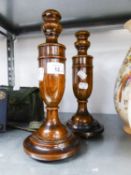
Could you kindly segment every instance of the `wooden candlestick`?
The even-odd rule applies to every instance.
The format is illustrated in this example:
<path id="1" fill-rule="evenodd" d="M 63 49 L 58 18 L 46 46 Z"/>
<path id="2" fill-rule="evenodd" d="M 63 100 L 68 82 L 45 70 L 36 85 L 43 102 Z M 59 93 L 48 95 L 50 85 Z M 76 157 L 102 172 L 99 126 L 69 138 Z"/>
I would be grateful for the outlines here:
<path id="1" fill-rule="evenodd" d="M 42 14 L 44 22 L 43 28 L 46 38 L 46 42 L 39 45 L 39 63 L 40 71 L 42 75 L 40 75 L 41 78 L 40 83 L 40 90 L 42 98 L 46 105 L 47 113 L 45 120 L 40 128 L 30 136 L 25 139 L 24 144 L 24 149 L 27 154 L 33 158 L 40 160 L 47 161 L 52 161 L 62 159 L 69 157 L 73 155 L 78 151 L 79 147 L 79 140 L 71 133 L 67 129 L 60 121 L 58 115 L 58 105 L 62 98 L 64 92 L 65 86 L 65 46 L 57 42 L 57 39 L 62 29 L 62 28 L 59 22 L 61 16 L 59 12 L 53 9 L 49 9 Z"/>
<path id="2" fill-rule="evenodd" d="M 74 56 L 73 59 L 73 90 L 78 102 L 78 108 L 77 112 L 73 116 L 67 123 L 67 124 L 72 131 L 86 138 L 90 137 L 95 136 L 103 132 L 104 129 L 103 126 L 98 123 L 91 115 L 88 111 L 87 108 L 87 100 L 89 97 L 92 91 L 93 83 L 93 70 L 92 61 L 93 57 L 87 54 L 87 50 L 90 45 L 90 42 L 88 41 L 89 33 L 88 31 L 80 31 L 76 32 L 77 41 L 75 43 L 75 47 L 76 47 L 78 51 L 78 55 Z"/>

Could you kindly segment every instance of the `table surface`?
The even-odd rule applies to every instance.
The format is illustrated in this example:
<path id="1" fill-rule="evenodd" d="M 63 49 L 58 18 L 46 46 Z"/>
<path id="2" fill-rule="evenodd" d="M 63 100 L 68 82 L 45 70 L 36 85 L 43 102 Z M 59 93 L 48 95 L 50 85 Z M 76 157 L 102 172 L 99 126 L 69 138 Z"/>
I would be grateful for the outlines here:
<path id="1" fill-rule="evenodd" d="M 79 153 L 73 157 L 61 161 L 49 162 L 51 163 L 44 162 L 40 162 L 32 159 L 25 154 L 23 150 L 23 141 L 30 133 L 25 131 L 19 130 L 10 130 L 4 133 L 0 133 L 0 175 L 59 175 L 101 175 L 131 175 L 131 169 L 130 171 L 131 163 L 131 137 L 123 132 L 122 127 L 122 123 L 117 115 L 97 114 L 93 114 L 94 118 L 104 124 L 105 130 L 102 136 L 98 138 L 94 139 L 86 140 L 81 140 L 81 149 Z M 72 114 L 67 113 L 59 115 L 63 122 L 67 120 Z"/>

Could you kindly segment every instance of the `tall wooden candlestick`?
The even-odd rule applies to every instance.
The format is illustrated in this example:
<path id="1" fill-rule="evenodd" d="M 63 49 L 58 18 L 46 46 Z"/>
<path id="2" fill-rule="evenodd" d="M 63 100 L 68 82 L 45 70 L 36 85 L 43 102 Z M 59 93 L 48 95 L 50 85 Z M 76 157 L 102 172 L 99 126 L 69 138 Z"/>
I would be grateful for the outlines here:
<path id="1" fill-rule="evenodd" d="M 77 114 L 74 114 L 71 120 L 69 120 L 67 124 L 69 127 L 71 129 L 76 133 L 86 138 L 94 136 L 100 133 L 104 130 L 103 126 L 98 123 L 91 115 L 88 111 L 87 108 L 87 100 L 89 97 L 92 91 L 93 81 L 93 70 L 92 61 L 93 57 L 88 55 L 87 52 L 88 47 L 90 46 L 90 42 L 86 39 L 89 37 L 89 32 L 85 31 L 79 31 L 77 32 L 76 33 L 77 40 L 75 43 L 75 47 L 76 47 L 78 51 L 78 55 L 74 56 L 73 59 L 73 90 L 78 102 L 78 109 L 76 113 Z"/>
<path id="2" fill-rule="evenodd" d="M 58 37 L 61 32 L 62 28 L 59 22 L 61 16 L 59 12 L 53 9 L 49 9 L 42 14 L 44 22 L 43 28 L 46 38 L 46 42 L 39 45 L 39 65 L 41 74 L 40 87 L 40 91 L 44 102 L 46 103 L 47 115 L 41 127 L 24 141 L 24 149 L 27 154 L 33 158 L 40 160 L 47 161 L 52 161 L 62 159 L 69 157 L 73 155 L 78 151 L 79 147 L 79 140 L 71 133 L 67 129 L 60 121 L 58 115 L 58 105 L 62 98 L 64 92 L 65 86 L 65 46 L 57 42 Z"/>

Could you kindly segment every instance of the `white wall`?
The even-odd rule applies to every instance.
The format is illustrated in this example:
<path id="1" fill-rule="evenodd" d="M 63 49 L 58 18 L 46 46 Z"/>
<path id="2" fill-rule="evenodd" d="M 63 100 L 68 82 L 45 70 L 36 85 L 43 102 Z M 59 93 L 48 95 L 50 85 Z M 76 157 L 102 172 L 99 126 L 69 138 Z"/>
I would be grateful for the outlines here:
<path id="1" fill-rule="evenodd" d="M 3 85 L 7 85 L 8 80 L 7 73 L 7 54 L 6 45 L 6 41 L 5 37 L 4 37 L 0 35 L 0 85 L 5 84 Z"/>
<path id="2" fill-rule="evenodd" d="M 89 111 L 96 113 L 115 113 L 114 105 L 113 100 L 113 94 L 116 77 L 120 66 L 128 50 L 131 45 L 131 35 L 128 31 L 124 30 L 109 30 L 111 31 L 92 32 L 90 38 L 91 45 L 88 53 L 94 57 L 94 87 L 93 92 L 89 100 Z M 38 66 L 37 57 L 38 53 L 37 49 L 37 45 L 44 41 L 42 34 L 34 34 L 32 35 L 26 35 L 18 38 L 15 42 L 15 60 L 16 82 L 22 86 L 38 86 L 37 75 L 37 70 Z M 66 51 L 66 55 L 67 59 L 66 64 L 66 87 L 65 91 L 60 107 L 60 111 L 65 112 L 75 112 L 77 107 L 76 100 L 73 94 L 72 87 L 72 56 L 76 55 L 76 50 L 73 44 L 75 40 L 74 33 L 75 30 L 71 30 L 70 32 L 66 32 L 60 35 L 59 43 L 60 42 L 66 45 L 67 50 Z M 6 67 L 4 62 L 5 58 L 3 57 L 2 63 L 4 70 L 0 70 L 0 74 L 6 75 L 5 71 Z M 3 79 L 0 80 L 4 83 L 7 82 Z M 5 48 L 2 46 L 2 53 Z M 0 40 L 0 44 L 3 42 Z M 1 52 L 0 55 L 1 58 Z"/>

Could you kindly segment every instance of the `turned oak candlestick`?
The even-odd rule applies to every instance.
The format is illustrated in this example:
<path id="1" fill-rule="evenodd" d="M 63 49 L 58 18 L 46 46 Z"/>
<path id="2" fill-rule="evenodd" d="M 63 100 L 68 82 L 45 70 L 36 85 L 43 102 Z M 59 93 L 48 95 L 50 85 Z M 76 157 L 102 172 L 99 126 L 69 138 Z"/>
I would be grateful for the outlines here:
<path id="1" fill-rule="evenodd" d="M 93 68 L 92 63 L 93 57 L 87 54 L 87 50 L 90 45 L 90 42 L 88 41 L 89 33 L 88 31 L 79 31 L 77 32 L 76 33 L 77 41 L 75 42 L 75 46 L 78 51 L 78 54 L 72 58 L 73 60 L 73 90 L 78 102 L 78 108 L 76 114 L 74 114 L 72 118 L 67 123 L 67 124 L 71 130 L 77 134 L 86 138 L 98 135 L 99 134 L 104 130 L 103 126 L 98 123 L 99 122 L 95 120 L 88 111 L 87 108 L 87 100 L 89 97 L 92 91 L 93 83 Z"/>
<path id="2" fill-rule="evenodd" d="M 46 42 L 39 45 L 38 50 L 39 48 L 39 60 L 40 74 L 41 72 L 40 79 L 40 92 L 44 102 L 45 102 L 47 111 L 47 115 L 41 127 L 35 132 L 30 136 L 25 139 L 24 144 L 24 149 L 27 154 L 33 158 L 40 160 L 47 161 L 52 161 L 62 159 L 69 157 L 73 155 L 78 151 L 79 147 L 79 140 L 71 133 L 67 129 L 64 125 L 60 122 L 58 114 L 58 105 L 62 98 L 64 92 L 65 86 L 65 60 L 66 62 L 65 53 L 65 46 L 57 42 L 58 37 L 61 32 L 62 28 L 59 22 L 61 16 L 59 12 L 53 9 L 49 9 L 42 14 L 44 22 L 43 28 L 46 38 Z"/>

